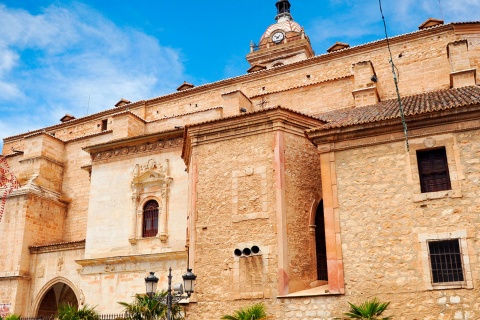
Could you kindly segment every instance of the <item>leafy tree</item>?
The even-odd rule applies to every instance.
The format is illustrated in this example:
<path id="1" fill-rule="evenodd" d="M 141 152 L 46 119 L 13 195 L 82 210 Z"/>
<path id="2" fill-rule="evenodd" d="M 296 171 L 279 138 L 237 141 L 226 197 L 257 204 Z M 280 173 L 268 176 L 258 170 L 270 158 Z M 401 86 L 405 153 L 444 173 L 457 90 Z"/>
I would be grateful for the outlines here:
<path id="1" fill-rule="evenodd" d="M 100 320 L 99 314 L 95 311 L 95 307 L 93 307 L 86 305 L 79 309 L 77 306 L 76 306 L 69 303 L 65 304 L 61 304 L 58 309 L 58 319 L 61 320 Z"/>
<path id="2" fill-rule="evenodd" d="M 263 303 L 258 303 L 251 306 L 249 306 L 236 310 L 233 315 L 225 315 L 220 319 L 227 320 L 261 320 L 268 319 L 268 317 L 266 313 L 265 307 Z"/>
<path id="3" fill-rule="evenodd" d="M 373 298 L 372 300 L 368 300 L 358 306 L 349 302 L 350 308 L 349 312 L 344 314 L 351 319 L 376 320 L 389 320 L 393 317 L 381 317 L 382 313 L 386 310 L 390 303 L 390 302 L 385 303 L 381 303 L 377 298 Z"/>
<path id="4" fill-rule="evenodd" d="M 19 315 L 12 314 L 8 315 L 3 318 L 0 315 L 0 320 L 20 320 L 21 316 Z"/>
<path id="5" fill-rule="evenodd" d="M 152 298 L 146 295 L 136 295 L 134 300 L 132 303 L 122 302 L 117 302 L 124 307 L 124 311 L 126 315 L 129 320 L 165 320 L 167 317 L 167 308 L 166 304 L 162 302 L 154 299 L 157 298 L 164 298 L 167 296 L 167 292 L 165 290 L 155 294 Z M 171 313 L 171 320 L 184 320 L 184 314 L 182 306 L 173 303 Z"/>

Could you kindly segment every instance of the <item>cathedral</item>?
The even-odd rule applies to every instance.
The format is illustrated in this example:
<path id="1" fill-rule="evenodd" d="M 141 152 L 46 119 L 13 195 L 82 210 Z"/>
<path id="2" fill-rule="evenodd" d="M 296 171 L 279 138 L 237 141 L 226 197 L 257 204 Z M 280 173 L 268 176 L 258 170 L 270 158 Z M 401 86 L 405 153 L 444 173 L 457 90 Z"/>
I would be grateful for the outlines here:
<path id="1" fill-rule="evenodd" d="M 188 268 L 197 276 L 193 295 L 182 301 L 188 320 L 218 319 L 236 309 L 262 302 L 272 319 L 333 319 L 348 311 L 348 301 L 357 304 L 375 297 L 390 304 L 385 314 L 398 319 L 476 319 L 480 317 L 480 157 L 480 82 L 475 75 L 480 65 L 480 22 L 448 23 L 430 17 L 413 32 L 356 46 L 336 41 L 325 53 L 314 53 L 308 35 L 293 17 L 289 0 L 276 1 L 277 16 L 245 58 L 251 65 L 244 75 L 198 86 L 183 82 L 174 93 L 132 102 L 123 98 L 113 107 L 98 113 L 78 118 L 67 113 L 56 125 L 5 138 L 0 163 L 0 245 L 0 315 L 12 313 L 27 317 L 53 316 L 61 303 L 95 306 L 102 315 L 123 312 L 119 301 L 131 302 L 136 294 L 145 294 L 145 279 L 151 271 L 159 278 L 158 289 L 166 289 L 170 267 L 174 283 L 181 281 Z"/>

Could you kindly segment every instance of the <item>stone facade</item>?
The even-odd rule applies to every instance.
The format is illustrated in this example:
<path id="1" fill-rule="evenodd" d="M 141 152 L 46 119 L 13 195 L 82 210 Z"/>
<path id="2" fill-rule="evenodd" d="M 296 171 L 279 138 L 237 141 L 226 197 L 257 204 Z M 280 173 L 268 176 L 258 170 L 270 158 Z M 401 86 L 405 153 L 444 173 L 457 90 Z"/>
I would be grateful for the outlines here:
<path id="1" fill-rule="evenodd" d="M 187 319 L 216 319 L 236 308 L 262 301 L 275 319 L 330 319 L 341 316 L 348 306 L 347 301 L 358 303 L 373 297 L 392 302 L 388 310 L 397 319 L 477 319 L 480 278 L 478 257 L 480 153 L 480 95 L 476 73 L 480 63 L 480 23 L 454 23 L 437 25 L 391 39 L 391 48 L 400 76 L 399 89 L 405 109 L 408 128 L 408 148 L 398 112 L 398 104 L 385 40 L 307 58 L 312 50 L 303 29 L 273 25 L 267 30 L 288 32 L 286 40 L 277 44 L 267 35 L 249 57 L 256 72 L 139 102 L 125 102 L 110 110 L 4 139 L 3 154 L 21 186 L 8 195 L 0 226 L 0 308 L 26 316 L 37 315 L 47 293 L 58 284 L 70 288 L 80 305 L 96 305 L 101 313 L 121 312 L 119 301 L 130 301 L 135 294 L 144 293 L 144 277 L 153 270 L 160 279 L 159 288 L 166 288 L 168 268 L 173 268 L 174 281 L 179 282 L 188 265 L 197 276 L 196 289 L 187 306 Z M 441 239 L 459 240 L 464 281 L 453 284 L 432 282 L 429 243 Z M 435 192 L 421 192 L 417 151 L 445 148 L 451 189 Z M 144 205 L 153 199 L 158 204 L 157 235 L 144 237 Z M 302 52 L 289 58 L 298 35 Z M 316 273 L 325 264 L 325 277 Z"/>

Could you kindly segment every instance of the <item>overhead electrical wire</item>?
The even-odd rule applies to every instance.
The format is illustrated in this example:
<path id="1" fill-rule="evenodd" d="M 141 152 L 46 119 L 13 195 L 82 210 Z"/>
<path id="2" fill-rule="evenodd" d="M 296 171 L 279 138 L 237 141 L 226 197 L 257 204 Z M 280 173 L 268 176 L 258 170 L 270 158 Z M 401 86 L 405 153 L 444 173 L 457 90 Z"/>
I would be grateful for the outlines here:
<path id="1" fill-rule="evenodd" d="M 399 107 L 400 114 L 406 141 L 406 147 L 408 152 L 409 150 L 408 129 L 407 124 L 405 119 L 404 110 L 402 104 L 400 93 L 398 85 L 398 78 L 396 70 L 396 67 L 393 61 L 393 56 L 391 50 L 390 45 L 385 18 L 383 12 L 383 10 L 381 0 L 379 0 L 379 5 L 383 23 L 384 27 L 387 45 L 390 57 L 390 62 L 392 69 L 393 76 L 396 90 Z"/>
<path id="2" fill-rule="evenodd" d="M 442 7 L 441 0 L 438 0 L 440 11 L 442 18 L 443 21 L 445 21 Z"/>

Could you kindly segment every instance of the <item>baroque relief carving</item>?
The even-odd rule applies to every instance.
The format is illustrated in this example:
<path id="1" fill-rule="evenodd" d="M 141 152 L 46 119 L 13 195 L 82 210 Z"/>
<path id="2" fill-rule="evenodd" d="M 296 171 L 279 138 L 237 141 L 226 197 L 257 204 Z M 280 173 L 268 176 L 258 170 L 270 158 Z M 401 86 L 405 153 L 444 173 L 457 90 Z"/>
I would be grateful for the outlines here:
<path id="1" fill-rule="evenodd" d="M 167 159 L 162 164 L 151 158 L 147 163 L 141 164 L 136 164 L 133 170 L 133 177 L 131 185 L 132 193 L 132 200 L 134 203 L 135 212 L 133 214 L 133 228 L 131 232 L 130 241 L 133 245 L 142 235 L 143 211 L 142 205 L 145 199 L 155 199 L 159 204 L 158 232 L 157 236 L 162 242 L 166 242 L 168 238 L 167 224 L 168 210 L 168 201 L 170 186 L 173 180 L 170 175 L 169 160 Z"/>
<path id="2" fill-rule="evenodd" d="M 177 147 L 183 145 L 183 138 L 174 138 L 176 139 L 161 140 L 156 142 L 146 143 L 139 145 L 127 147 L 123 147 L 115 149 L 94 153 L 90 154 L 93 161 L 98 161 L 108 159 L 114 157 L 121 156 L 125 156 L 130 154 L 134 154 L 153 151 L 162 149 L 167 148 Z"/>
<path id="3" fill-rule="evenodd" d="M 61 272 L 63 270 L 64 266 L 64 260 L 63 256 L 60 256 L 57 263 L 57 271 Z"/>
<path id="4" fill-rule="evenodd" d="M 431 148 L 435 147 L 436 143 L 436 142 L 435 138 L 431 137 L 429 137 L 424 140 L 424 146 L 428 148 Z"/>
<path id="5" fill-rule="evenodd" d="M 37 273 L 37 277 L 39 278 L 43 278 L 45 274 L 45 266 L 43 265 L 38 269 Z"/>

